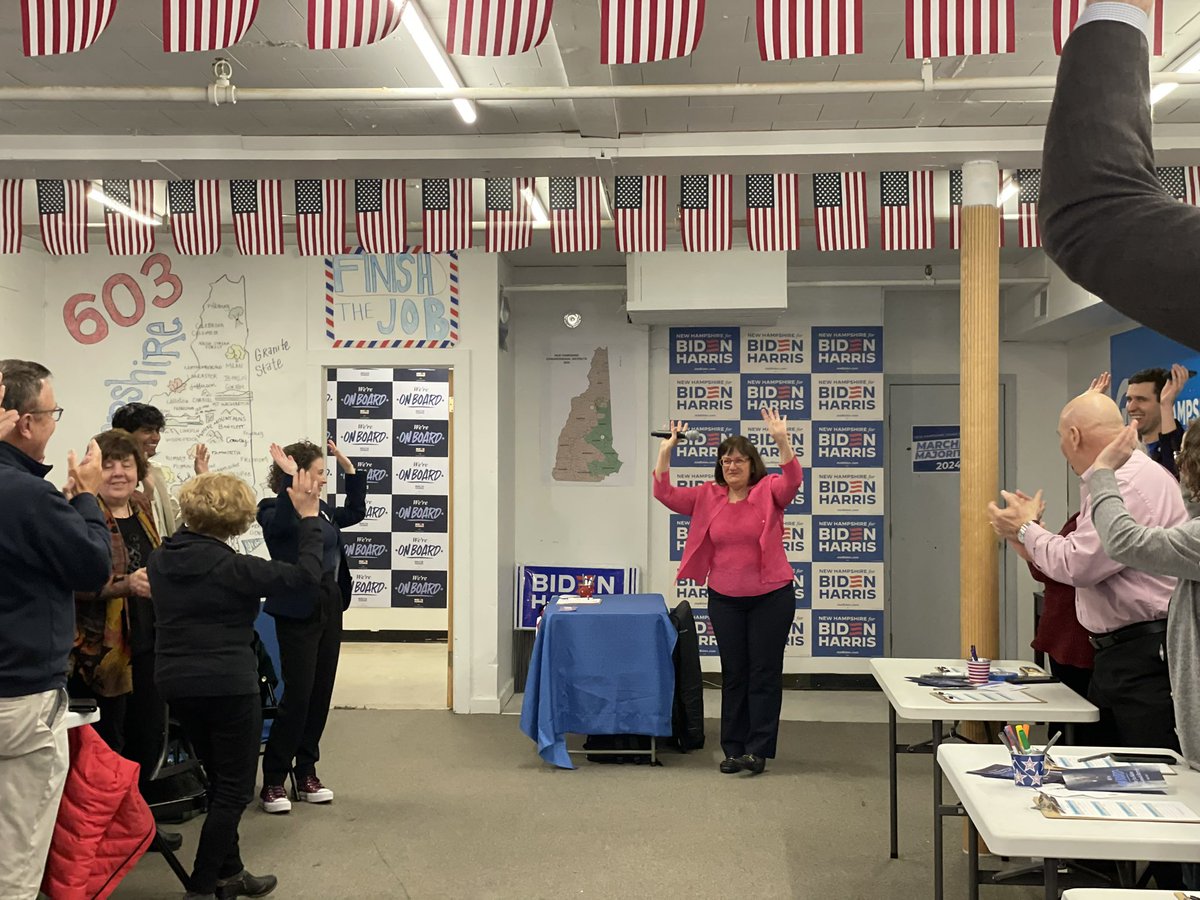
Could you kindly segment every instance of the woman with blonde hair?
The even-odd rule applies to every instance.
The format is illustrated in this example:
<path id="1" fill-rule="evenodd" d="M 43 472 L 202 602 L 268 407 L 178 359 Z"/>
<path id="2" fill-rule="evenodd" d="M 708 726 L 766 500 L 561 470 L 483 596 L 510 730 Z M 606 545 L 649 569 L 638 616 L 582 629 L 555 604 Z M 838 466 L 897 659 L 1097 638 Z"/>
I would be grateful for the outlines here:
<path id="1" fill-rule="evenodd" d="M 270 592 L 314 590 L 322 574 L 322 533 L 318 518 L 319 496 L 313 475 L 301 470 L 286 491 L 297 516 L 298 556 L 295 564 L 239 554 L 225 542 L 245 531 L 255 518 L 255 497 L 249 485 L 229 473 L 199 474 L 184 485 L 179 498 L 184 525 L 151 557 L 149 576 L 157 619 L 157 686 L 195 746 L 210 781 L 209 809 L 200 837 L 187 898 L 265 896 L 277 886 L 275 876 L 255 876 L 246 871 L 239 853 L 238 827 L 244 808 L 253 798 L 262 728 L 262 718 L 256 655 L 252 645 L 261 597 Z"/>

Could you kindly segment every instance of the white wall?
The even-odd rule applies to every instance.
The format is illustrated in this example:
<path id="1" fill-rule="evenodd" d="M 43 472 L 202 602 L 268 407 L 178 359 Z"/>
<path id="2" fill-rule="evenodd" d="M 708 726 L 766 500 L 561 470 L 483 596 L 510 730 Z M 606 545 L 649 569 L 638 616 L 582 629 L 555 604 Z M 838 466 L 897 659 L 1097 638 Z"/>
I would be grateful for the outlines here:
<path id="1" fill-rule="evenodd" d="M 20 254 L 0 256 L 0 319 L 4 324 L 0 331 L 0 358 L 20 358 L 40 362 L 56 371 L 55 361 L 44 360 L 45 344 L 44 312 L 45 302 L 45 254 L 28 245 L 33 242 L 28 241 Z"/>
<path id="2" fill-rule="evenodd" d="M 1069 472 L 1059 451 L 1055 431 L 1059 411 L 1070 396 L 1066 346 L 1050 342 L 1006 342 L 1001 344 L 1000 373 L 1016 377 L 1016 484 L 1010 486 L 1032 493 L 1040 488 L 1045 491 L 1047 522 L 1065 521 Z M 888 292 L 884 305 L 885 372 L 889 375 L 912 374 L 959 374 L 959 300 L 957 292 Z M 1026 658 L 1033 633 L 1032 593 L 1037 587 L 1024 566 L 1015 566 L 1018 627 L 1016 646 L 1007 651 Z"/>

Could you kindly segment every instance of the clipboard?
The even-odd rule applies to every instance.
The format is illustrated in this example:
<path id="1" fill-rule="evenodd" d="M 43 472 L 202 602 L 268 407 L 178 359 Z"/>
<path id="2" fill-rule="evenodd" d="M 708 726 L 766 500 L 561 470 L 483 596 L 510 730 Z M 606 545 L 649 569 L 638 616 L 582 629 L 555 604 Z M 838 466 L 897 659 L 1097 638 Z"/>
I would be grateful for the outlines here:
<path id="1" fill-rule="evenodd" d="M 1026 693 L 1015 696 L 993 689 L 989 690 L 988 686 L 982 685 L 967 691 L 943 690 L 930 691 L 933 696 L 951 705 L 973 703 L 988 703 L 1000 706 L 1010 704 L 1046 703 L 1043 699 Z"/>
<path id="2" fill-rule="evenodd" d="M 1101 799 L 1089 797 L 1070 798 L 1051 795 L 1039 791 L 1034 800 L 1034 805 L 1045 818 L 1071 820 L 1180 823 L 1185 824 L 1200 824 L 1200 817 L 1191 808 L 1180 802 L 1169 800 L 1146 800 L 1129 797 L 1117 797 Z"/>

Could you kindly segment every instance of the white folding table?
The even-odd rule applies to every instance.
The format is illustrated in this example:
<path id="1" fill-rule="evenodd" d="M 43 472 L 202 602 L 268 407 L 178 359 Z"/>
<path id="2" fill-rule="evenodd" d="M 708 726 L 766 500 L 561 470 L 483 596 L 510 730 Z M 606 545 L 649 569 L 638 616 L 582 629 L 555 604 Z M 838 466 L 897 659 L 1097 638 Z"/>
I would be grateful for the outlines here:
<path id="1" fill-rule="evenodd" d="M 911 682 L 908 678 L 932 673 L 940 666 L 965 669 L 965 661 L 941 659 L 873 658 L 870 662 L 872 673 L 889 701 L 889 796 L 890 858 L 898 858 L 897 771 L 896 756 L 910 748 L 897 744 L 897 718 L 930 722 L 932 727 L 934 838 L 934 900 L 943 899 L 943 850 L 942 817 L 962 815 L 957 806 L 945 806 L 942 801 L 943 787 L 936 757 L 942 738 L 944 721 L 1064 722 L 1068 731 L 1063 741 L 1072 742 L 1072 724 L 1098 721 L 1098 709 L 1060 682 L 1029 685 L 1026 691 L 1037 701 L 1025 703 L 949 703 L 936 697 L 932 688 Z M 1000 660 L 992 662 L 996 669 L 1016 671 L 1033 663 L 1017 660 Z"/>

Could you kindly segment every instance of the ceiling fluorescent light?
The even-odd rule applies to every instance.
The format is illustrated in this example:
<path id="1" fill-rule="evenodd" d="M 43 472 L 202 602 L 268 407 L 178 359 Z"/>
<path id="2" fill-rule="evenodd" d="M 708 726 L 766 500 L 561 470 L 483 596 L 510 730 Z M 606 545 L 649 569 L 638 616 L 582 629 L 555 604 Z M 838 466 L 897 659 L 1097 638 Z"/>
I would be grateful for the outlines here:
<path id="1" fill-rule="evenodd" d="M 1173 82 L 1161 82 L 1153 86 L 1150 95 L 1150 105 L 1155 105 L 1179 87 L 1179 83 Z"/>
<path id="2" fill-rule="evenodd" d="M 997 207 L 1003 207 L 1005 203 L 1018 193 L 1019 189 L 1019 184 L 1012 178 L 1010 177 L 1005 179 L 1003 183 L 997 199 Z"/>
<path id="3" fill-rule="evenodd" d="M 529 206 L 533 218 L 536 223 L 547 223 L 549 218 L 540 200 L 534 192 L 530 188 L 526 188 L 521 191 L 522 196 L 526 201 Z"/>
<path id="4" fill-rule="evenodd" d="M 115 200 L 104 193 L 101 187 L 93 184 L 89 192 L 89 197 L 103 205 L 120 213 L 140 223 L 155 226 L 161 225 L 161 219 L 138 212 L 126 205 Z"/>
<path id="5" fill-rule="evenodd" d="M 441 45 L 433 39 L 425 17 L 415 0 L 410 0 L 404 5 L 401 20 L 414 40 L 436 78 L 442 87 L 451 89 L 465 87 L 453 69 L 448 56 Z M 474 105 L 466 99 L 459 98 L 452 101 L 462 120 L 467 124 L 475 123 L 477 117 Z M 394 4 L 401 0 L 393 0 Z"/>

